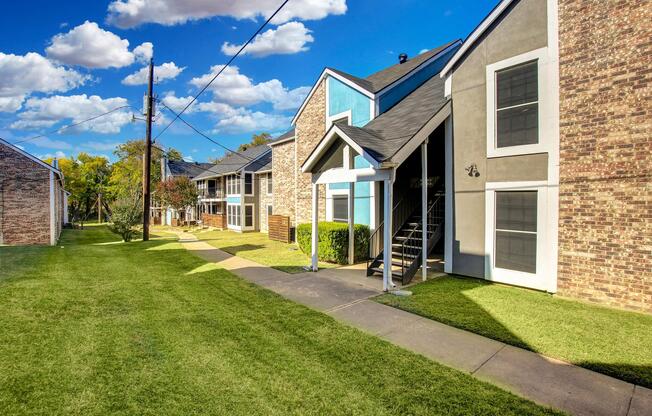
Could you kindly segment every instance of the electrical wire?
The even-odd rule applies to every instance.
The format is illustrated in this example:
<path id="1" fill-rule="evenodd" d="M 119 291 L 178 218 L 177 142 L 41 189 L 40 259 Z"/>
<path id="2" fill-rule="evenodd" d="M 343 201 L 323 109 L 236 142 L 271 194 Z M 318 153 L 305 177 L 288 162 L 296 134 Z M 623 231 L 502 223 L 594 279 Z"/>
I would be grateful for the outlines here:
<path id="1" fill-rule="evenodd" d="M 208 88 L 219 76 L 241 53 L 267 25 L 280 11 L 288 2 L 290 0 L 284 0 L 283 2 L 276 10 L 254 33 L 229 60 L 212 78 L 192 99 L 172 121 L 156 135 L 154 140 L 159 138 L 191 105 L 196 101 L 201 94 L 205 92 Z"/>

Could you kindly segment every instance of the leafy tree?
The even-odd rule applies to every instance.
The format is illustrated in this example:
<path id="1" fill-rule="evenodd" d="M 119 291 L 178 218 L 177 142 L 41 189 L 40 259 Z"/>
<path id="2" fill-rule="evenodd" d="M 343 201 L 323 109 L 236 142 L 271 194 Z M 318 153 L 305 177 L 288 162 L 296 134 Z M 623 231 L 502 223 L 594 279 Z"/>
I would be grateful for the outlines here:
<path id="1" fill-rule="evenodd" d="M 108 190 L 109 178 L 111 174 L 111 167 L 108 160 L 102 156 L 92 156 L 83 152 L 74 157 L 72 156 L 58 160 L 59 168 L 64 174 L 66 190 L 72 193 L 69 198 L 69 207 L 73 221 L 82 221 L 89 217 L 92 213 L 97 212 L 97 205 L 98 197 L 101 193 L 104 200 L 103 207 L 106 211 L 108 208 L 107 202 L 111 200 L 112 196 Z M 53 159 L 45 159 L 46 163 L 52 164 Z"/>
<path id="2" fill-rule="evenodd" d="M 239 152 L 243 151 L 251 147 L 254 147 L 260 145 L 266 144 L 272 141 L 271 134 L 267 133 L 268 132 L 264 132 L 259 134 L 253 134 L 252 139 L 250 143 L 241 144 L 238 149 Z"/>
<path id="3" fill-rule="evenodd" d="M 114 152 L 118 160 L 114 163 L 113 168 L 109 182 L 111 191 L 115 197 L 120 198 L 135 195 L 142 196 L 142 188 L 143 163 L 145 148 L 145 141 L 139 139 L 131 140 L 119 145 Z M 154 189 L 154 185 L 161 181 L 161 160 L 166 154 L 169 160 L 181 160 L 182 156 L 180 152 L 174 149 L 170 149 L 165 154 L 160 148 L 152 146 L 152 151 L 150 168 L 152 189 Z"/>
<path id="4" fill-rule="evenodd" d="M 161 202 L 165 206 L 169 206 L 180 212 L 185 210 L 187 207 L 195 204 L 197 200 L 198 194 L 196 185 L 186 177 L 175 177 L 159 183 L 157 189 L 157 195 Z"/>
<path id="5" fill-rule="evenodd" d="M 115 233 L 120 235 L 126 243 L 132 240 L 134 235 L 137 231 L 135 227 L 142 221 L 142 214 L 141 199 L 136 195 L 120 197 L 111 204 L 111 224 L 110 229 Z"/>

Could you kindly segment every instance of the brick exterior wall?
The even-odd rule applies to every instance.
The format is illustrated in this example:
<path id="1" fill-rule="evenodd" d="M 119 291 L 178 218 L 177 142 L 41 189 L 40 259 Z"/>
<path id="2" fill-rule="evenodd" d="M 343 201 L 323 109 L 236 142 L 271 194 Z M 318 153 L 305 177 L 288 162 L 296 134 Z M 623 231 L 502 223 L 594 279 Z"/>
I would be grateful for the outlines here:
<path id="1" fill-rule="evenodd" d="M 296 145 L 296 224 L 311 222 L 312 200 L 312 188 L 311 175 L 302 173 L 301 166 L 323 137 L 325 133 L 326 107 L 326 80 L 324 79 L 318 86 L 296 121 L 295 139 Z M 325 220 L 325 187 L 320 185 L 319 220 Z"/>
<path id="2" fill-rule="evenodd" d="M 9 147 L 0 142 L 0 191 L 1 195 L 0 216 L 0 243 L 11 245 L 21 245 L 50 244 L 50 170 L 40 165 Z M 63 207 L 58 210 L 57 217 L 63 218 Z M 59 202 L 62 199 L 59 185 Z M 62 224 L 58 224 L 59 231 Z"/>
<path id="3" fill-rule="evenodd" d="M 614 306 L 652 312 L 652 179 L 651 173 L 652 160 L 652 8 L 647 0 L 606 1 L 602 0 L 559 0 L 560 86 L 560 205 L 558 293 Z"/>
<path id="4" fill-rule="evenodd" d="M 272 147 L 273 154 L 272 158 L 273 184 L 273 213 L 277 215 L 290 216 L 291 226 L 296 226 L 295 219 L 295 192 L 296 186 L 295 167 L 295 141 L 289 141 Z"/>
<path id="5" fill-rule="evenodd" d="M 267 194 L 268 176 L 267 172 L 262 174 L 258 175 L 258 188 L 257 192 L 258 198 L 258 210 L 259 226 L 259 230 L 265 232 L 268 230 L 267 215 L 267 204 L 273 204 L 273 194 L 271 195 Z M 273 177 L 272 180 L 272 187 L 273 185 Z"/>

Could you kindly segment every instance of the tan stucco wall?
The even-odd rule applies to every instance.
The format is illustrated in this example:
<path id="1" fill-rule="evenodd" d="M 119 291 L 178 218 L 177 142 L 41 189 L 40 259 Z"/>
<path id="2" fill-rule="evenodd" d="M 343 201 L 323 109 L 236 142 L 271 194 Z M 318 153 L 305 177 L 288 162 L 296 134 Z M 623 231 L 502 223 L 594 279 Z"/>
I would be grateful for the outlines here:
<path id="1" fill-rule="evenodd" d="M 455 68 L 452 76 L 454 183 L 453 272 L 478 277 L 484 277 L 485 233 L 485 182 L 547 180 L 547 154 L 487 159 L 486 65 L 491 64 L 547 45 L 547 9 L 546 0 L 521 0 L 510 6 L 510 10 L 493 26 Z M 480 177 L 470 177 L 464 169 L 472 164 L 476 164 Z"/>

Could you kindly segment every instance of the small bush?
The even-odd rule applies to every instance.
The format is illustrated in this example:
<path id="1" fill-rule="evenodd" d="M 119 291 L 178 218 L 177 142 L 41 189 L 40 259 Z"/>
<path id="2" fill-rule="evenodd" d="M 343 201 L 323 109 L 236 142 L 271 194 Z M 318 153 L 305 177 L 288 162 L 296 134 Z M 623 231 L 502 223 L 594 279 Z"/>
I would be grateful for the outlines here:
<path id="1" fill-rule="evenodd" d="M 344 223 L 334 222 L 319 222 L 318 227 L 319 242 L 318 245 L 318 257 L 320 261 L 344 264 L 348 263 L 348 225 Z M 359 224 L 354 224 L 354 248 L 356 261 L 362 261 L 367 260 L 370 231 L 368 226 Z M 311 254 L 311 223 L 298 225 L 296 233 L 298 245 L 303 252 L 309 255 Z"/>
<path id="2" fill-rule="evenodd" d="M 136 232 L 135 227 L 137 225 L 142 221 L 142 207 L 138 198 L 120 198 L 111 205 L 111 219 L 112 223 L 110 227 L 111 231 L 121 236 L 125 242 L 131 241 Z"/>

